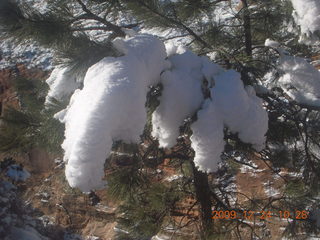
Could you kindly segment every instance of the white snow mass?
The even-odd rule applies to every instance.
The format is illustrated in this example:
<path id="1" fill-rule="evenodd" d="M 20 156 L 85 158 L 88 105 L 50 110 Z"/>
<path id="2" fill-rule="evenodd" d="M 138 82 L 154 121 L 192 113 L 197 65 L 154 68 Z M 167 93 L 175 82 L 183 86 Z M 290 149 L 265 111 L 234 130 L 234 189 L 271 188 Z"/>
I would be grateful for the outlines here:
<path id="1" fill-rule="evenodd" d="M 181 47 L 170 47 L 167 51 L 163 43 L 151 35 L 137 35 L 126 40 L 120 39 L 115 39 L 114 46 L 125 55 L 117 58 L 107 57 L 89 68 L 84 79 L 82 90 L 77 89 L 72 96 L 68 108 L 55 115 L 65 124 L 65 139 L 62 145 L 65 152 L 64 160 L 66 164 L 66 177 L 71 187 L 77 187 L 86 192 L 104 186 L 104 162 L 109 155 L 114 141 L 121 140 L 128 143 L 138 143 L 145 127 L 147 116 L 145 106 L 146 98 L 150 85 L 155 85 L 161 81 L 163 88 L 160 99 L 160 104 L 152 116 L 152 135 L 159 140 L 160 147 L 170 147 L 174 146 L 179 135 L 179 128 L 187 117 L 191 117 L 197 113 L 198 120 L 192 124 L 191 146 L 195 151 L 195 164 L 200 170 L 208 172 L 216 171 L 224 146 L 223 129 L 226 125 L 232 132 L 237 132 L 242 141 L 253 144 L 256 149 L 261 150 L 264 144 L 268 118 L 260 99 L 256 97 L 255 92 L 252 87 L 245 88 L 240 78 L 240 74 L 232 70 L 226 71 L 204 57 L 200 57 Z M 52 76 L 55 82 L 63 88 L 64 70 L 57 70 Z M 211 98 L 204 99 L 204 92 L 211 92 Z M 169 60 L 165 59 L 170 52 Z"/>
<path id="2" fill-rule="evenodd" d="M 104 163 L 111 150 L 113 140 L 123 140 L 126 142 L 139 142 L 146 122 L 146 111 L 145 107 L 146 97 L 149 85 L 156 84 L 160 79 L 160 73 L 166 66 L 166 52 L 164 44 L 160 41 L 153 37 L 145 35 L 141 35 L 125 40 L 116 39 L 115 46 L 126 55 L 118 58 L 106 57 L 96 64 L 89 68 L 84 80 L 84 86 L 82 90 L 77 90 L 73 95 L 66 112 L 59 116 L 65 124 L 66 128 L 65 133 L 65 140 L 62 145 L 65 152 L 64 159 L 66 163 L 66 177 L 71 187 L 77 187 L 84 191 L 86 191 L 103 186 L 104 168 Z"/>
<path id="3" fill-rule="evenodd" d="M 216 86 L 212 88 L 211 93 L 212 99 L 220 109 L 224 123 L 233 133 L 238 133 L 239 138 L 244 142 L 252 144 L 256 150 L 261 151 L 264 147 L 265 137 L 268 127 L 268 116 L 262 105 L 262 100 L 256 96 L 254 89 L 250 86 L 244 87 L 244 86 L 239 73 L 233 70 L 229 70 L 215 77 Z"/>
<path id="4" fill-rule="evenodd" d="M 152 136 L 159 139 L 159 146 L 169 148 L 174 146 L 179 135 L 179 128 L 187 117 L 191 117 L 198 110 L 201 105 L 203 98 L 201 87 L 202 79 L 201 66 L 201 59 L 190 51 L 185 51 L 184 53 L 174 55 L 168 58 L 172 65 L 172 68 L 164 72 L 161 77 L 161 81 L 163 85 L 163 90 L 160 99 L 160 104 L 153 114 L 152 119 L 152 124 L 153 128 L 152 132 Z"/>
<path id="5" fill-rule="evenodd" d="M 231 132 L 238 133 L 239 138 L 244 142 L 252 144 L 255 149 L 259 151 L 264 148 L 265 141 L 265 137 L 268 127 L 268 116 L 262 105 L 262 100 L 256 97 L 254 89 L 250 86 L 245 89 L 240 78 L 240 74 L 232 70 L 228 70 L 211 77 L 215 79 L 215 84 L 211 89 L 211 100 L 207 100 L 202 108 L 198 113 L 198 119 L 191 127 L 193 134 L 191 137 L 192 147 L 195 151 L 195 157 L 194 161 L 196 166 L 201 170 L 207 172 L 212 172 L 217 170 L 218 164 L 221 154 L 224 149 L 223 130 L 224 126 L 228 127 Z"/>
<path id="6" fill-rule="evenodd" d="M 295 20 L 296 23 L 300 26 L 301 30 L 302 36 L 300 40 L 305 42 L 307 43 L 311 43 L 317 40 L 314 35 L 313 35 L 315 32 L 320 30 L 320 0 L 291 0 L 294 9 L 293 16 Z"/>
<path id="7" fill-rule="evenodd" d="M 70 96 L 76 89 L 80 87 L 81 81 L 81 80 L 76 78 L 73 74 L 69 72 L 68 68 L 62 68 L 56 67 L 52 72 L 50 76 L 46 81 L 50 88 L 46 98 L 46 103 L 50 103 L 50 99 L 54 98 L 55 99 L 61 101 Z"/>
<path id="8" fill-rule="evenodd" d="M 218 164 L 220 160 L 220 156 L 224 148 L 225 143 L 223 139 L 224 135 L 223 130 L 223 122 L 221 118 L 221 115 L 215 103 L 209 99 L 205 101 L 202 111 L 201 109 L 197 115 L 198 119 L 191 127 L 193 134 L 191 137 L 191 145 L 195 152 L 194 160 L 195 164 L 201 171 L 208 172 L 213 172 L 217 170 Z"/>
<path id="9" fill-rule="evenodd" d="M 280 57 L 278 60 L 278 69 L 282 74 L 280 78 L 275 82 L 273 79 L 275 75 L 275 71 L 268 72 L 264 77 L 266 81 L 265 85 L 268 87 L 280 86 L 289 97 L 296 102 L 303 105 L 313 106 L 320 107 L 320 72 L 312 65 L 303 58 L 289 55 L 285 53 L 283 49 L 277 48 L 280 53 Z"/>
<path id="10" fill-rule="evenodd" d="M 320 72 L 304 59 L 299 57 L 289 56 L 284 56 L 279 60 L 280 68 L 285 74 L 279 79 L 279 83 L 288 95 L 294 100 L 299 103 L 314 106 L 320 106 Z"/>
<path id="11" fill-rule="evenodd" d="M 263 149 L 265 141 L 265 137 L 268 127 L 268 117 L 266 112 L 263 108 L 261 99 L 256 97 L 254 89 L 251 87 L 244 88 L 243 82 L 241 81 L 240 74 L 232 70 L 226 71 L 216 64 L 212 63 L 206 58 L 198 56 L 179 47 L 176 54 L 172 53 L 172 46 L 170 46 L 170 55 L 169 59 L 173 67 L 162 74 L 162 78 L 163 90 L 160 99 L 160 104 L 153 114 L 152 119 L 153 128 L 152 135 L 159 139 L 160 147 L 170 147 L 174 146 L 179 135 L 179 128 L 187 117 L 191 117 L 199 108 L 203 102 L 202 110 L 197 113 L 198 119 L 191 127 L 193 134 L 191 137 L 191 145 L 195 152 L 195 157 L 194 161 L 196 165 L 200 170 L 208 172 L 216 171 L 221 154 L 224 148 L 223 131 L 224 126 L 228 127 L 232 132 L 239 134 L 239 138 L 244 142 L 253 144 L 253 147 L 259 151 Z M 204 97 L 201 88 L 204 83 L 205 78 L 211 93 L 211 98 L 204 101 Z"/>

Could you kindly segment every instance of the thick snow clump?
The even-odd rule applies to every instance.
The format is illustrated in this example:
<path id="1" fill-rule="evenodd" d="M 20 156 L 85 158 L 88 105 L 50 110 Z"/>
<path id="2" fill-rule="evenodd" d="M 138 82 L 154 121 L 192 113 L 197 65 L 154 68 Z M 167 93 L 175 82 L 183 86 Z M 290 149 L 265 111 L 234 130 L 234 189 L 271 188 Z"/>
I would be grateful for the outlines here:
<path id="1" fill-rule="evenodd" d="M 295 20 L 296 23 L 300 26 L 301 30 L 302 36 L 300 40 L 306 43 L 311 43 L 319 39 L 314 36 L 314 32 L 320 31 L 320 0 L 291 0 L 294 9 L 293 16 Z"/>
<path id="2" fill-rule="evenodd" d="M 163 86 L 163 90 L 159 106 L 153 114 L 153 136 L 158 138 L 161 147 L 171 147 L 175 145 L 179 134 L 179 128 L 185 119 L 194 115 L 202 104 L 202 109 L 197 113 L 198 120 L 191 127 L 193 134 L 191 137 L 191 145 L 195 152 L 195 157 L 194 162 L 201 171 L 212 172 L 216 170 L 220 160 L 220 156 L 224 148 L 223 131 L 224 126 L 228 127 L 232 132 L 239 134 L 239 137 L 243 142 L 250 143 L 259 151 L 263 149 L 265 140 L 265 134 L 268 128 L 268 117 L 266 112 L 263 108 L 261 99 L 256 97 L 254 89 L 250 87 L 245 88 L 241 79 L 240 74 L 232 70 L 225 71 L 218 65 L 211 62 L 206 57 L 200 57 L 182 48 L 178 48 L 176 53 L 169 57 L 172 67 L 163 73 L 161 79 Z M 211 98 L 205 100 L 201 89 L 205 79 L 210 92 Z"/>
<path id="3" fill-rule="evenodd" d="M 145 103 L 149 85 L 156 84 L 160 79 L 160 73 L 165 68 L 166 62 L 166 53 L 164 44 L 160 41 L 153 37 L 145 35 L 141 35 L 136 37 L 125 40 L 118 39 L 115 44 L 126 56 L 116 58 L 110 57 L 106 57 L 96 64 L 89 68 L 84 80 L 84 86 L 82 90 L 76 90 L 65 113 L 60 113 L 59 118 L 64 122 L 66 127 L 65 134 L 65 139 L 62 145 L 65 152 L 64 159 L 66 163 L 66 177 L 71 187 L 79 187 L 82 191 L 86 191 L 103 186 L 104 168 L 104 163 L 110 152 L 114 140 L 123 140 L 126 142 L 139 142 L 142 133 L 146 122 L 146 114 Z"/>
<path id="4" fill-rule="evenodd" d="M 193 133 L 191 137 L 191 145 L 195 152 L 195 164 L 201 171 L 212 172 L 216 170 L 224 147 L 223 132 L 224 127 L 228 127 L 233 133 L 238 133 L 241 140 L 252 144 L 258 151 L 263 148 L 267 127 L 268 117 L 262 106 L 262 101 L 256 97 L 255 92 L 251 86 L 245 88 L 240 78 L 240 74 L 232 70 L 224 70 L 218 65 L 211 62 L 206 57 L 200 57 L 181 47 L 167 46 L 167 54 L 165 45 L 155 37 L 148 35 L 138 35 L 124 40 L 116 39 L 113 45 L 125 55 L 117 58 L 107 57 L 89 68 L 84 79 L 82 91 L 78 89 L 73 93 L 68 108 L 55 115 L 65 124 L 65 139 L 62 145 L 65 152 L 64 160 L 66 164 L 66 177 L 71 187 L 79 187 L 82 191 L 86 191 L 103 186 L 104 168 L 105 159 L 109 156 L 114 141 L 121 140 L 128 143 L 138 143 L 143 132 L 147 119 L 145 106 L 147 93 L 151 85 L 155 85 L 161 82 L 163 88 L 160 99 L 160 104 L 152 115 L 152 135 L 159 140 L 160 147 L 174 147 L 179 136 L 179 128 L 187 118 L 196 116 L 197 120 L 191 126 Z M 70 90 L 73 88 L 63 87 L 66 76 L 64 70 L 59 69 L 51 75 L 52 96 L 64 96 L 60 89 Z"/>
<path id="5" fill-rule="evenodd" d="M 275 71 L 271 71 L 265 75 L 265 85 L 270 88 L 280 86 L 289 97 L 296 102 L 302 105 L 313 106 L 320 107 L 320 72 L 312 65 L 303 58 L 289 55 L 284 50 L 279 47 L 277 49 L 280 54 L 280 56 L 277 62 L 277 66 L 278 70 L 282 75 L 278 78 L 275 77 Z M 277 78 L 277 81 L 272 80 Z M 267 42 L 264 44 L 268 45 Z"/>
<path id="6" fill-rule="evenodd" d="M 80 87 L 82 79 L 78 79 L 70 72 L 68 68 L 60 68 L 58 67 L 53 70 L 50 76 L 46 81 L 49 86 L 49 91 L 46 98 L 46 103 L 50 103 L 52 98 L 61 101 L 65 100 L 68 97 L 77 89 Z"/>
<path id="7" fill-rule="evenodd" d="M 161 82 L 163 85 L 163 90 L 160 99 L 160 104 L 153 114 L 152 119 L 152 124 L 153 128 L 152 135 L 159 139 L 160 147 L 172 147 L 176 144 L 176 140 L 179 135 L 179 128 L 185 119 L 195 113 L 200 107 L 203 100 L 203 96 L 201 88 L 202 76 L 201 68 L 202 64 L 198 56 L 188 51 L 183 52 L 185 53 L 173 55 L 169 59 L 172 65 L 171 70 L 165 71 L 161 77 Z"/>

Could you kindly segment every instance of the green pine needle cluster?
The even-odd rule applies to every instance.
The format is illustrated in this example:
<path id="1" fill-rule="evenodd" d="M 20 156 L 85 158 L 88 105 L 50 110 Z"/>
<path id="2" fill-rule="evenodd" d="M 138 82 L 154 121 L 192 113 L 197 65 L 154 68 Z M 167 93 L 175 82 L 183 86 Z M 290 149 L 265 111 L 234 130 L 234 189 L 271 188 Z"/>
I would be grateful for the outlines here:
<path id="1" fill-rule="evenodd" d="M 83 76 L 89 67 L 106 56 L 118 56 L 119 54 L 113 47 L 110 41 L 102 42 L 97 42 L 93 40 L 83 31 L 75 31 L 74 26 L 77 26 L 77 18 L 70 9 L 66 1 L 48 1 L 48 11 L 41 13 L 27 4 L 19 4 L 13 0 L 2 0 L 0 4 L 0 28 L 2 32 L 2 37 L 8 38 L 18 44 L 27 44 L 30 42 L 37 42 L 41 47 L 49 48 L 55 51 L 55 64 L 67 66 L 77 74 Z M 86 19 L 85 14 L 82 18 Z"/>
<path id="2" fill-rule="evenodd" d="M 160 231 L 166 217 L 171 215 L 169 214 L 174 208 L 175 203 L 180 199 L 181 195 L 170 187 L 158 182 L 154 182 L 146 188 L 140 188 L 130 200 L 123 202 L 119 209 L 122 214 L 120 218 L 117 220 L 119 228 L 129 232 L 127 233 L 119 233 L 116 239 L 149 239 Z"/>
<path id="3" fill-rule="evenodd" d="M 12 107 L 5 109 L 3 118 L 1 116 L 0 135 L 0 152 L 6 152 L 17 153 L 26 152 L 35 147 L 39 147 L 47 150 L 50 152 L 61 152 L 60 146 L 64 137 L 64 126 L 58 120 L 53 118 L 54 113 L 64 108 L 64 104 L 56 102 L 45 108 L 44 104 L 47 87 L 46 83 L 40 80 L 27 79 L 23 78 L 17 78 L 15 81 L 15 88 L 17 92 L 21 108 L 19 110 Z"/>

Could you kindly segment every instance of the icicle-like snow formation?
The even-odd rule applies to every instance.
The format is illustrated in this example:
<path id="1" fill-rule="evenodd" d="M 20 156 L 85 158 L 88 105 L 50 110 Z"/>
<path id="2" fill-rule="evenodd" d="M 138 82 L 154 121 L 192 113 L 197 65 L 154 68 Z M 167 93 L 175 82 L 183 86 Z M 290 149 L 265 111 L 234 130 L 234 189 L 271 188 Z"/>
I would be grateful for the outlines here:
<path id="1" fill-rule="evenodd" d="M 80 82 L 74 75 L 69 72 L 68 68 L 64 68 L 56 67 L 52 72 L 50 76 L 46 81 L 50 88 L 46 98 L 46 103 L 50 103 L 50 99 L 54 98 L 60 101 L 65 99 L 65 98 L 70 96 L 76 89 L 80 87 Z"/>
<path id="2" fill-rule="evenodd" d="M 265 142 L 265 137 L 268 127 L 268 116 L 262 105 L 262 100 L 256 97 L 254 89 L 250 86 L 244 88 L 243 83 L 240 78 L 240 74 L 232 70 L 229 70 L 211 77 L 215 79 L 215 86 L 211 88 L 211 100 L 207 100 L 203 107 L 198 113 L 198 119 L 191 127 L 193 134 L 191 138 L 192 146 L 195 151 L 195 164 L 201 171 L 210 172 L 217 170 L 218 164 L 220 160 L 220 156 L 224 148 L 223 131 L 223 126 L 228 127 L 231 132 L 238 133 L 239 138 L 244 142 L 252 144 L 255 149 L 259 151 L 263 149 Z"/>
<path id="3" fill-rule="evenodd" d="M 173 67 L 162 74 L 162 78 L 163 90 L 160 99 L 160 104 L 152 116 L 153 130 L 152 135 L 159 139 L 160 147 L 170 147 L 174 146 L 179 135 L 179 127 L 187 117 L 191 117 L 199 108 L 204 99 L 201 87 L 205 78 L 211 93 L 211 99 L 207 99 L 198 113 L 198 120 L 191 127 L 193 134 L 191 138 L 192 147 L 195 151 L 195 163 L 198 168 L 203 171 L 210 172 L 217 170 L 217 165 L 224 147 L 223 132 L 223 127 L 226 126 L 234 133 L 239 133 L 239 138 L 246 143 L 251 143 L 257 150 L 261 150 L 264 146 L 265 136 L 268 126 L 268 117 L 266 112 L 263 108 L 261 99 L 257 98 L 252 87 L 244 88 L 243 82 L 241 81 L 240 74 L 232 70 L 226 71 L 206 58 L 197 56 L 190 52 L 178 48 L 176 55 L 172 55 L 169 59 Z"/>
<path id="4" fill-rule="evenodd" d="M 215 77 L 216 84 L 211 91 L 212 101 L 216 103 L 221 112 L 224 123 L 233 133 L 238 133 L 239 138 L 246 143 L 251 143 L 256 150 L 260 151 L 264 148 L 265 138 L 265 134 L 268 128 L 268 116 L 262 105 L 262 100 L 256 96 L 254 89 L 250 85 L 245 89 L 239 73 L 233 70 L 229 70 Z"/>
<path id="5" fill-rule="evenodd" d="M 201 87 L 202 78 L 201 67 L 201 61 L 199 57 L 189 51 L 185 51 L 184 53 L 175 55 L 169 58 L 172 65 L 172 69 L 164 72 L 161 77 L 161 81 L 163 85 L 163 90 L 160 99 L 160 105 L 154 112 L 152 118 L 152 124 L 153 128 L 152 133 L 153 137 L 159 138 L 159 146 L 169 148 L 174 146 L 179 135 L 179 128 L 187 117 L 189 117 L 197 111 L 201 105 L 203 98 Z M 179 51 L 184 52 L 181 48 Z"/>
<path id="6" fill-rule="evenodd" d="M 218 108 L 215 103 L 208 99 L 205 102 L 202 108 L 204 108 L 197 113 L 198 118 L 196 122 L 192 124 L 192 128 L 193 134 L 191 137 L 191 147 L 194 149 L 195 153 L 194 161 L 196 166 L 202 171 L 207 172 L 213 172 L 217 170 L 218 164 L 220 160 L 220 156 L 224 148 L 225 143 L 223 139 L 224 135 L 223 130 L 223 121 L 220 113 Z"/>
<path id="7" fill-rule="evenodd" d="M 320 31 L 320 0 L 291 0 L 294 10 L 293 16 L 295 20 L 295 22 L 299 25 L 301 29 L 301 32 L 304 36 L 300 40 L 311 43 L 316 40 L 320 40 L 315 38 L 314 39 L 313 33 L 317 32 L 315 31 Z M 304 37 L 308 37 L 305 40 Z"/>
<path id="8" fill-rule="evenodd" d="M 205 78 L 208 82 L 209 86 L 212 86 L 213 82 L 212 76 L 224 70 L 220 66 L 213 64 L 205 57 L 200 57 L 180 46 L 177 48 L 167 44 L 167 50 L 171 64 L 171 68 L 163 73 L 161 77 L 161 82 L 163 85 L 163 89 L 160 99 L 160 105 L 155 111 L 152 116 L 152 122 L 153 128 L 152 133 L 153 137 L 158 138 L 160 147 L 164 147 L 168 148 L 172 147 L 176 144 L 179 133 L 179 128 L 185 119 L 193 116 L 199 108 L 204 100 L 202 89 L 203 79 Z"/>
<path id="9" fill-rule="evenodd" d="M 84 191 L 88 191 L 92 189 L 100 187 L 104 184 L 102 180 L 104 176 L 104 163 L 111 150 L 113 140 L 123 140 L 126 142 L 139 142 L 146 122 L 146 111 L 145 107 L 146 97 L 149 85 L 156 84 L 160 79 L 160 73 L 166 68 L 166 53 L 164 44 L 152 36 L 144 35 L 141 35 L 125 40 L 116 39 L 115 46 L 126 55 L 118 58 L 107 57 L 89 68 L 84 80 L 84 86 L 82 90 L 77 90 L 73 95 L 69 105 L 65 113 L 60 113 L 59 117 L 64 122 L 66 127 L 65 134 L 65 140 L 62 146 L 65 151 L 64 159 L 66 163 L 66 177 L 71 187 L 77 187 Z"/>

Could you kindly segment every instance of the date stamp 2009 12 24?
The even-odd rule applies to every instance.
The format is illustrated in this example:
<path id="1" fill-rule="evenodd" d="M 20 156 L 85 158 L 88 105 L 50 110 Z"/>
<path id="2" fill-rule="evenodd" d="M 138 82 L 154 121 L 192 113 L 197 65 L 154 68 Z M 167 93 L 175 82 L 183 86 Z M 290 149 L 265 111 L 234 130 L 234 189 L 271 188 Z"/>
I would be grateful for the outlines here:
<path id="1" fill-rule="evenodd" d="M 238 212 L 234 210 L 228 211 L 230 210 L 225 210 L 227 211 L 212 211 L 212 218 L 215 219 L 226 219 L 224 220 L 241 219 L 252 220 L 255 218 L 257 218 L 261 220 L 267 220 L 272 218 L 277 217 L 281 219 L 293 219 L 304 220 L 309 218 L 309 212 L 305 210 L 296 210 L 292 212 L 286 210 L 282 211 L 281 210 L 277 212 L 265 211 L 246 211 Z"/>

